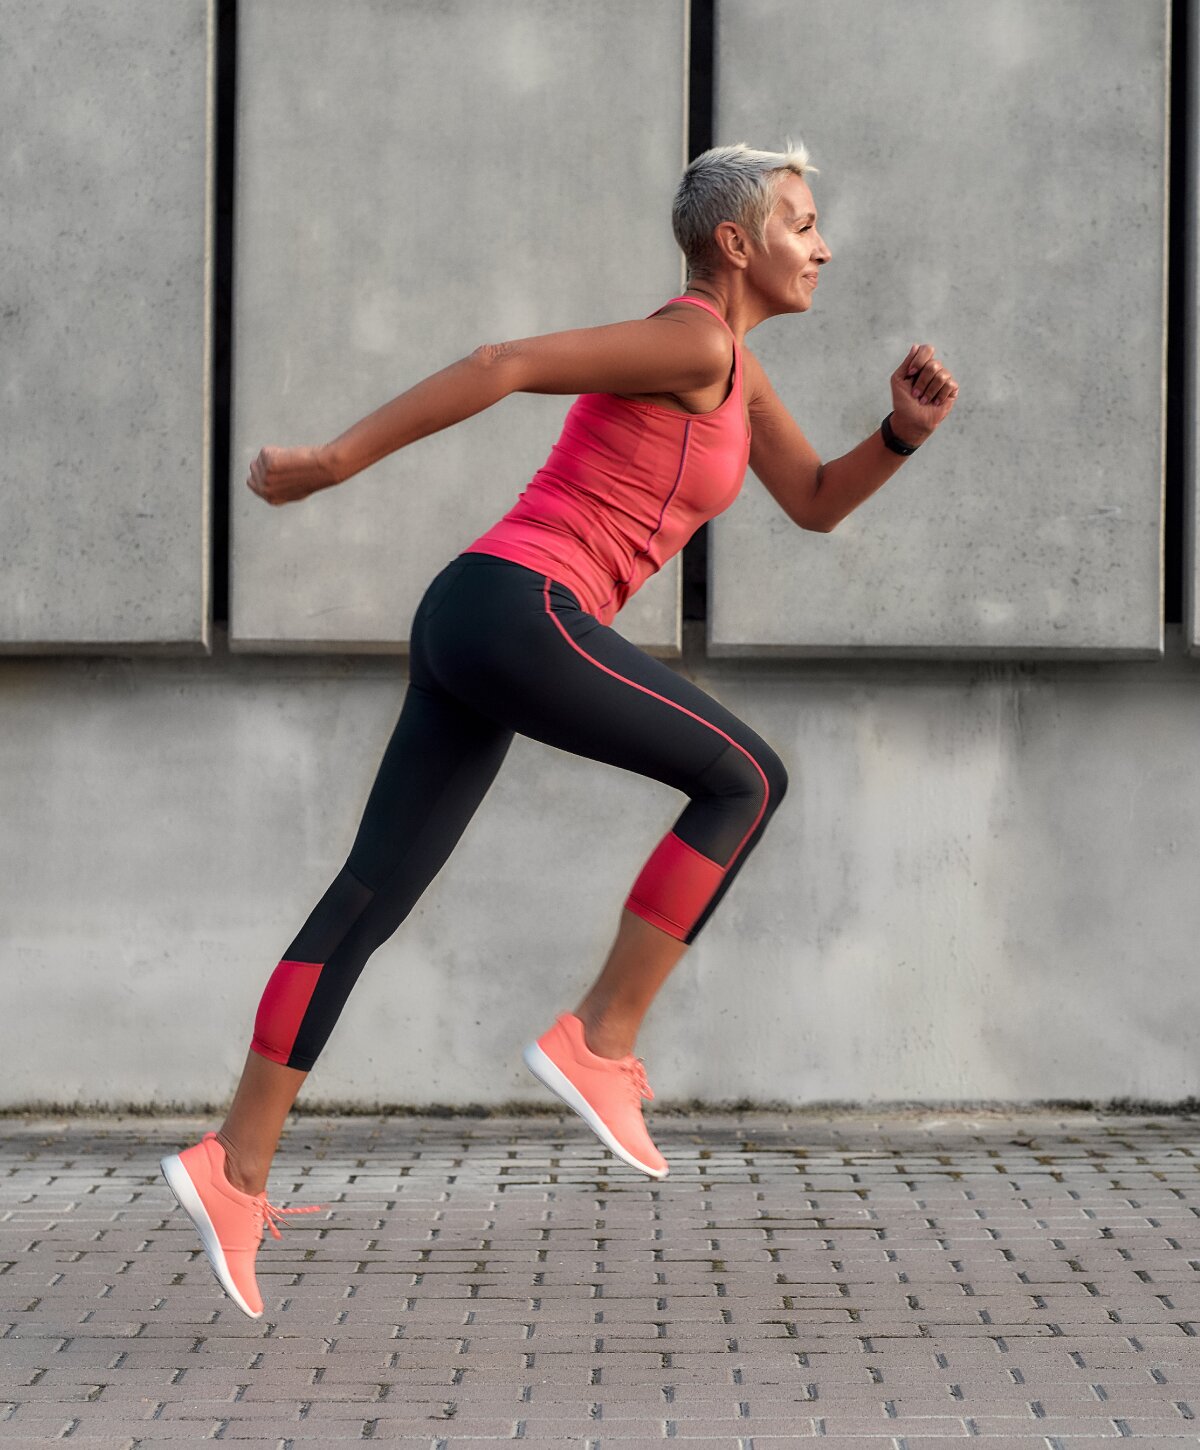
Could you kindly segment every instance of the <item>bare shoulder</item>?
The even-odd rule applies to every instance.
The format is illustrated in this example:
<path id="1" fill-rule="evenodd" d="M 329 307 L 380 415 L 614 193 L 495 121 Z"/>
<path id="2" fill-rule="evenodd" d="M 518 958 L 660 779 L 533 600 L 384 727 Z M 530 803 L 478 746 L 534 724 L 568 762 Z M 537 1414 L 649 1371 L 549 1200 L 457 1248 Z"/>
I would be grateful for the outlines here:
<path id="1" fill-rule="evenodd" d="M 729 328 L 705 309 L 685 302 L 672 302 L 654 314 L 647 321 L 665 321 L 683 330 L 682 334 L 688 338 L 689 347 L 695 350 L 697 356 L 712 368 L 715 377 L 727 376 L 733 358 L 733 339 Z"/>

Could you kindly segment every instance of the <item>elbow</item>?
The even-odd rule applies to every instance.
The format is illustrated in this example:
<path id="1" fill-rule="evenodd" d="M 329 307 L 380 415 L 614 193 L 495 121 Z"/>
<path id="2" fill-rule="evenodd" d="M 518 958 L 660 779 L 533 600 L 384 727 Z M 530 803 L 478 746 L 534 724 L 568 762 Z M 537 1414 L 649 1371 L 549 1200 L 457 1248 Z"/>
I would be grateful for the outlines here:
<path id="1" fill-rule="evenodd" d="M 490 383 L 501 395 L 519 390 L 520 384 L 517 374 L 519 364 L 517 344 L 511 342 L 482 344 L 473 350 L 468 360 Z"/>
<path id="2" fill-rule="evenodd" d="M 832 532 L 839 522 L 839 518 L 825 515 L 819 510 L 810 506 L 807 510 L 792 516 L 794 521 L 799 527 L 808 532 L 814 532 L 826 534 Z"/>
<path id="3" fill-rule="evenodd" d="M 476 347 L 470 355 L 471 361 L 477 365 L 488 370 L 493 370 L 502 365 L 513 356 L 514 344 L 510 342 L 502 343 L 486 343 Z"/>
<path id="4" fill-rule="evenodd" d="M 821 490 L 824 479 L 824 466 L 822 462 L 818 466 L 811 496 L 807 507 L 800 516 L 794 516 L 796 524 L 807 531 L 830 534 L 841 519 L 826 515 L 821 508 Z"/>

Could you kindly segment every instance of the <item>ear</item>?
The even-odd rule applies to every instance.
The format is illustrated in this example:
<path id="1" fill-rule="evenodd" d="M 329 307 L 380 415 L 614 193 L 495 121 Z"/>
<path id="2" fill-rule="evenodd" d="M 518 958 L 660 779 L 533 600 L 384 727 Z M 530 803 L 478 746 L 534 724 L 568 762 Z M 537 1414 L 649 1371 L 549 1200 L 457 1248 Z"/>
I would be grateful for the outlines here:
<path id="1" fill-rule="evenodd" d="M 723 221 L 714 229 L 713 238 L 714 246 L 721 260 L 739 270 L 743 270 L 749 265 L 750 259 L 751 240 L 745 229 L 738 224 L 730 221 Z"/>

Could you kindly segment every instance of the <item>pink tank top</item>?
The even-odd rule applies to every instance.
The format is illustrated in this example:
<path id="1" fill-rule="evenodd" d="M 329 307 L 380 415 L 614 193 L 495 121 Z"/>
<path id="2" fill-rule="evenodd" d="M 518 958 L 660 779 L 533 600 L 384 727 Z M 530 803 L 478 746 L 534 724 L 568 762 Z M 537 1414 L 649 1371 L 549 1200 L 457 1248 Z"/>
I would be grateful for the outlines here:
<path id="1" fill-rule="evenodd" d="M 703 523 L 725 510 L 739 493 L 749 459 L 750 437 L 745 418 L 741 351 L 735 340 L 732 386 L 726 399 L 711 413 L 689 414 L 607 393 L 582 394 L 569 409 L 559 440 L 512 510 L 463 552 L 490 554 L 525 566 L 568 586 L 585 610 L 607 624 L 643 582 L 672 558 Z M 672 298 L 701 307 L 724 322 L 715 308 L 697 298 Z"/>

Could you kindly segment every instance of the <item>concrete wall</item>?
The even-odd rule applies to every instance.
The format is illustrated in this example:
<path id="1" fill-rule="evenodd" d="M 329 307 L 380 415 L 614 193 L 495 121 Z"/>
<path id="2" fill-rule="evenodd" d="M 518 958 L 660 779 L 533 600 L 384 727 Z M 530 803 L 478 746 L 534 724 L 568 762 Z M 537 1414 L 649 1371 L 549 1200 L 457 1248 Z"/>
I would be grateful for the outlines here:
<path id="1" fill-rule="evenodd" d="M 669 228 L 669 200 L 684 159 L 685 0 L 607 0 L 601 5 L 536 0 L 424 0 L 391 6 L 360 0 L 242 0 L 239 9 L 234 468 L 231 636 L 237 649 L 399 649 L 433 566 L 449 560 L 508 509 L 551 448 L 570 399 L 524 396 L 384 461 L 359 478 L 284 512 L 270 510 L 241 487 L 253 455 L 266 443 L 323 443 L 425 375 L 488 342 L 645 315 L 680 289 L 680 258 Z M 679 645 L 679 566 L 674 562 L 629 609 L 627 628 L 637 642 L 671 654 Z"/>
<path id="2" fill-rule="evenodd" d="M 295 510 L 269 511 L 241 487 L 251 454 L 265 442 L 322 442 L 425 370 L 488 338 L 648 312 L 679 284 L 665 213 L 683 150 L 686 0 L 567 0 L 240 1 L 231 623 L 211 659 L 134 659 L 136 647 L 202 650 L 208 641 L 207 428 L 212 29 L 211 0 L 23 5 L 1 0 L 2 252 L 0 651 L 108 649 L 106 657 L 0 661 L 0 1104 L 212 1102 L 230 1091 L 263 981 L 344 856 L 404 688 L 403 662 L 351 653 L 401 648 L 419 591 L 441 562 L 493 520 L 544 456 L 566 401 L 524 397 Z M 1182 1099 L 1197 1093 L 1200 818 L 1194 612 L 1160 649 L 1164 0 L 729 1 L 718 6 L 718 132 L 768 145 L 801 134 L 826 169 L 815 185 L 836 255 L 811 316 L 765 328 L 752 340 L 823 453 L 838 452 L 878 423 L 890 368 L 916 333 L 936 339 L 964 382 L 956 418 L 880 497 L 829 538 L 796 532 L 754 482 L 714 533 L 709 644 L 691 637 L 680 666 L 777 744 L 795 783 L 764 844 L 655 1007 L 642 1044 L 660 1100 Z M 629 882 L 681 803 L 666 789 L 521 742 L 444 875 L 368 970 L 307 1094 L 311 1103 L 544 1101 L 518 1065 L 520 1045 L 579 996 L 603 956 Z M 625 632 L 667 654 L 679 647 L 678 572 L 672 567 L 621 618 Z M 1013 663 L 847 658 L 886 652 L 1020 656 Z"/>
<path id="3" fill-rule="evenodd" d="M 0 440 L 0 652 L 162 644 L 184 650 L 207 646 L 209 622 L 209 339 L 212 136 L 213 0 L 124 0 L 118 4 L 0 0 Z"/>
<path id="4" fill-rule="evenodd" d="M 1175 634 L 1165 662 L 1116 665 L 808 664 L 687 659 L 688 671 L 777 745 L 794 785 L 761 847 L 654 1007 L 641 1046 L 659 1099 L 778 1100 L 1180 1099 L 1198 1094 L 1200 783 L 1195 757 L 1200 674 Z M 225 1096 L 243 1057 L 258 995 L 279 954 L 343 858 L 401 698 L 404 671 L 395 661 L 219 657 L 207 662 L 17 662 L 0 666 L 0 868 L 6 1004 L 0 1019 L 0 1102 L 197 1103 Z M 671 790 L 519 740 L 462 845 L 404 927 L 370 964 L 307 1091 L 308 1101 L 428 1104 L 543 1100 L 519 1063 L 519 1047 L 578 997 L 600 962 L 629 882 L 681 803 Z"/>
<path id="5" fill-rule="evenodd" d="M 709 642 L 718 652 L 1153 655 L 1160 644 L 1165 320 L 1165 165 L 1168 35 L 1166 0 L 906 0 L 902 5 L 860 0 L 759 0 L 718 6 L 717 133 L 776 146 L 786 134 L 804 137 L 822 171 L 812 187 L 832 254 L 809 316 L 773 319 L 750 338 L 778 389 L 825 458 L 843 452 L 871 431 L 890 407 L 889 376 L 914 340 L 933 341 L 961 381 L 961 394 L 950 422 L 884 491 L 830 536 L 797 542 L 763 490 L 752 487 L 715 527 Z"/>

